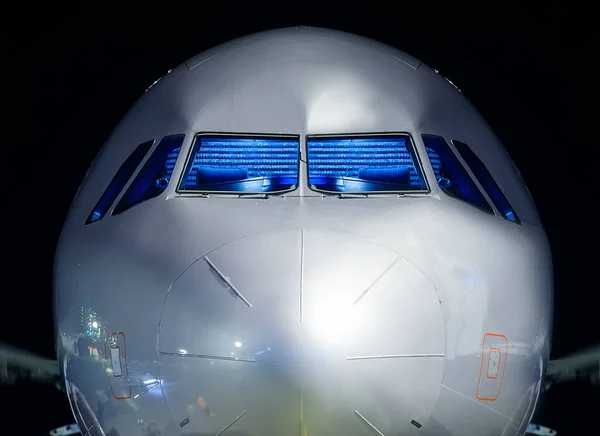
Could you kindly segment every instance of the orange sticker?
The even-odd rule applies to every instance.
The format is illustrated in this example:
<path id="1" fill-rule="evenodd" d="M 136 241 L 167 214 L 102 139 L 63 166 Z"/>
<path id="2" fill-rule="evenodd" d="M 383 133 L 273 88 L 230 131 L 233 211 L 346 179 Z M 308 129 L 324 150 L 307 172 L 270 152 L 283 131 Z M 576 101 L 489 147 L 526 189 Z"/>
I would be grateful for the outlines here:
<path id="1" fill-rule="evenodd" d="M 486 401 L 496 401 L 500 394 L 507 363 L 507 352 L 508 342 L 505 335 L 494 333 L 486 333 L 483 338 L 482 345 L 480 370 L 476 393 L 476 399 Z M 482 378 L 484 366 L 485 362 L 486 376 Z"/>

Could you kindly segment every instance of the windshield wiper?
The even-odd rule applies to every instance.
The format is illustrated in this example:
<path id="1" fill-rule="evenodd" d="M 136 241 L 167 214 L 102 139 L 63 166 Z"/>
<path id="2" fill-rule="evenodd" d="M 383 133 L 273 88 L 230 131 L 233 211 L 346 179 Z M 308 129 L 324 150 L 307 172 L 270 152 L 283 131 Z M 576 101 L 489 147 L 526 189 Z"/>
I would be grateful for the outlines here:
<path id="1" fill-rule="evenodd" d="M 369 194 L 367 193 L 341 193 L 336 196 L 340 199 L 349 198 L 369 198 Z"/>
<path id="2" fill-rule="evenodd" d="M 270 195 L 266 193 L 240 193 L 239 195 L 238 193 L 238 198 L 259 198 L 266 199 L 270 198 Z"/>

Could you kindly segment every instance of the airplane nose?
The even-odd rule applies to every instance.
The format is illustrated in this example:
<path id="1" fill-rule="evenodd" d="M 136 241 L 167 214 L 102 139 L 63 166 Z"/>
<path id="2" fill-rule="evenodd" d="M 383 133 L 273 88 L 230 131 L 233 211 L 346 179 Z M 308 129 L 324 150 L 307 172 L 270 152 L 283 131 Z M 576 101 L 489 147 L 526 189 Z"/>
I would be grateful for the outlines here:
<path id="1" fill-rule="evenodd" d="M 309 229 L 266 233 L 239 239 L 216 249 L 197 261 L 177 278 L 170 289 L 164 306 L 159 335 L 160 370 L 163 392 L 174 418 L 184 434 L 264 435 L 336 435 L 411 434 L 426 424 L 439 393 L 443 370 L 444 326 L 435 289 L 426 277 L 403 256 L 381 244 L 350 234 Z"/>

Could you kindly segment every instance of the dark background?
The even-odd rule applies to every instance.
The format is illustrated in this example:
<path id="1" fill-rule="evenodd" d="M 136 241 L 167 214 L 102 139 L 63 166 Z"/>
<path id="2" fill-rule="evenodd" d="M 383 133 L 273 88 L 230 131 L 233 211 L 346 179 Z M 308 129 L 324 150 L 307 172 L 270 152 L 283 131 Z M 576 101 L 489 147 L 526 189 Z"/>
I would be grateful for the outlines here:
<path id="1" fill-rule="evenodd" d="M 2 95 L 4 191 L 1 199 L 4 259 L 2 264 L 4 283 L 0 309 L 2 341 L 54 358 L 52 311 L 52 266 L 57 239 L 71 201 L 85 172 L 115 125 L 150 84 L 186 59 L 221 42 L 253 32 L 292 25 L 312 25 L 344 30 L 377 39 L 412 54 L 453 81 L 483 114 L 507 148 L 519 168 L 537 204 L 551 244 L 555 270 L 555 313 L 552 358 L 560 357 L 599 341 L 597 287 L 591 279 L 596 263 L 596 227 L 594 222 L 597 146 L 592 124 L 595 104 L 592 82 L 596 53 L 592 28 L 585 24 L 592 11 L 561 6 L 511 10 L 487 4 L 480 9 L 439 11 L 434 18 L 435 3 L 425 12 L 409 14 L 402 3 L 390 2 L 388 6 L 347 2 L 315 9 L 299 3 L 264 6 L 230 2 L 218 8 L 201 2 L 198 8 L 183 7 L 167 15 L 162 4 L 144 4 L 151 11 L 113 9 L 89 4 L 89 10 L 46 8 L 22 3 L 18 10 L 9 4 L 2 13 Z M 74 421 L 64 396 L 50 387 L 2 388 L 0 399 L 2 415 L 29 429 L 22 434 L 47 434 L 48 429 Z M 584 434 L 598 413 L 600 390 L 577 383 L 553 387 L 543 400 L 536 421 L 557 428 L 561 435 Z"/>

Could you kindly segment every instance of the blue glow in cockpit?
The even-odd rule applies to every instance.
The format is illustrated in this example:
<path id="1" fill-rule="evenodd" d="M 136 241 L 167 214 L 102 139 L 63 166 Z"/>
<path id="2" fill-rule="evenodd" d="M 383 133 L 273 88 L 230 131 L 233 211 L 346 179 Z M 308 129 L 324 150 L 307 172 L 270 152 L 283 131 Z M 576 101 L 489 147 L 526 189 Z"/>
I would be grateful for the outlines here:
<path id="1" fill-rule="evenodd" d="M 410 191 L 427 191 L 427 186 L 419 166 L 409 137 L 405 135 L 396 136 L 360 137 L 317 137 L 309 138 L 307 142 L 308 158 L 308 175 L 311 188 L 318 191 L 349 193 L 401 192 Z"/>
<path id="2" fill-rule="evenodd" d="M 228 193 L 268 193 L 289 191 L 296 188 L 298 180 L 299 150 L 299 137 L 249 137 L 227 136 L 207 136 L 201 135 L 196 138 L 191 155 L 178 191 L 186 191 Z"/>

